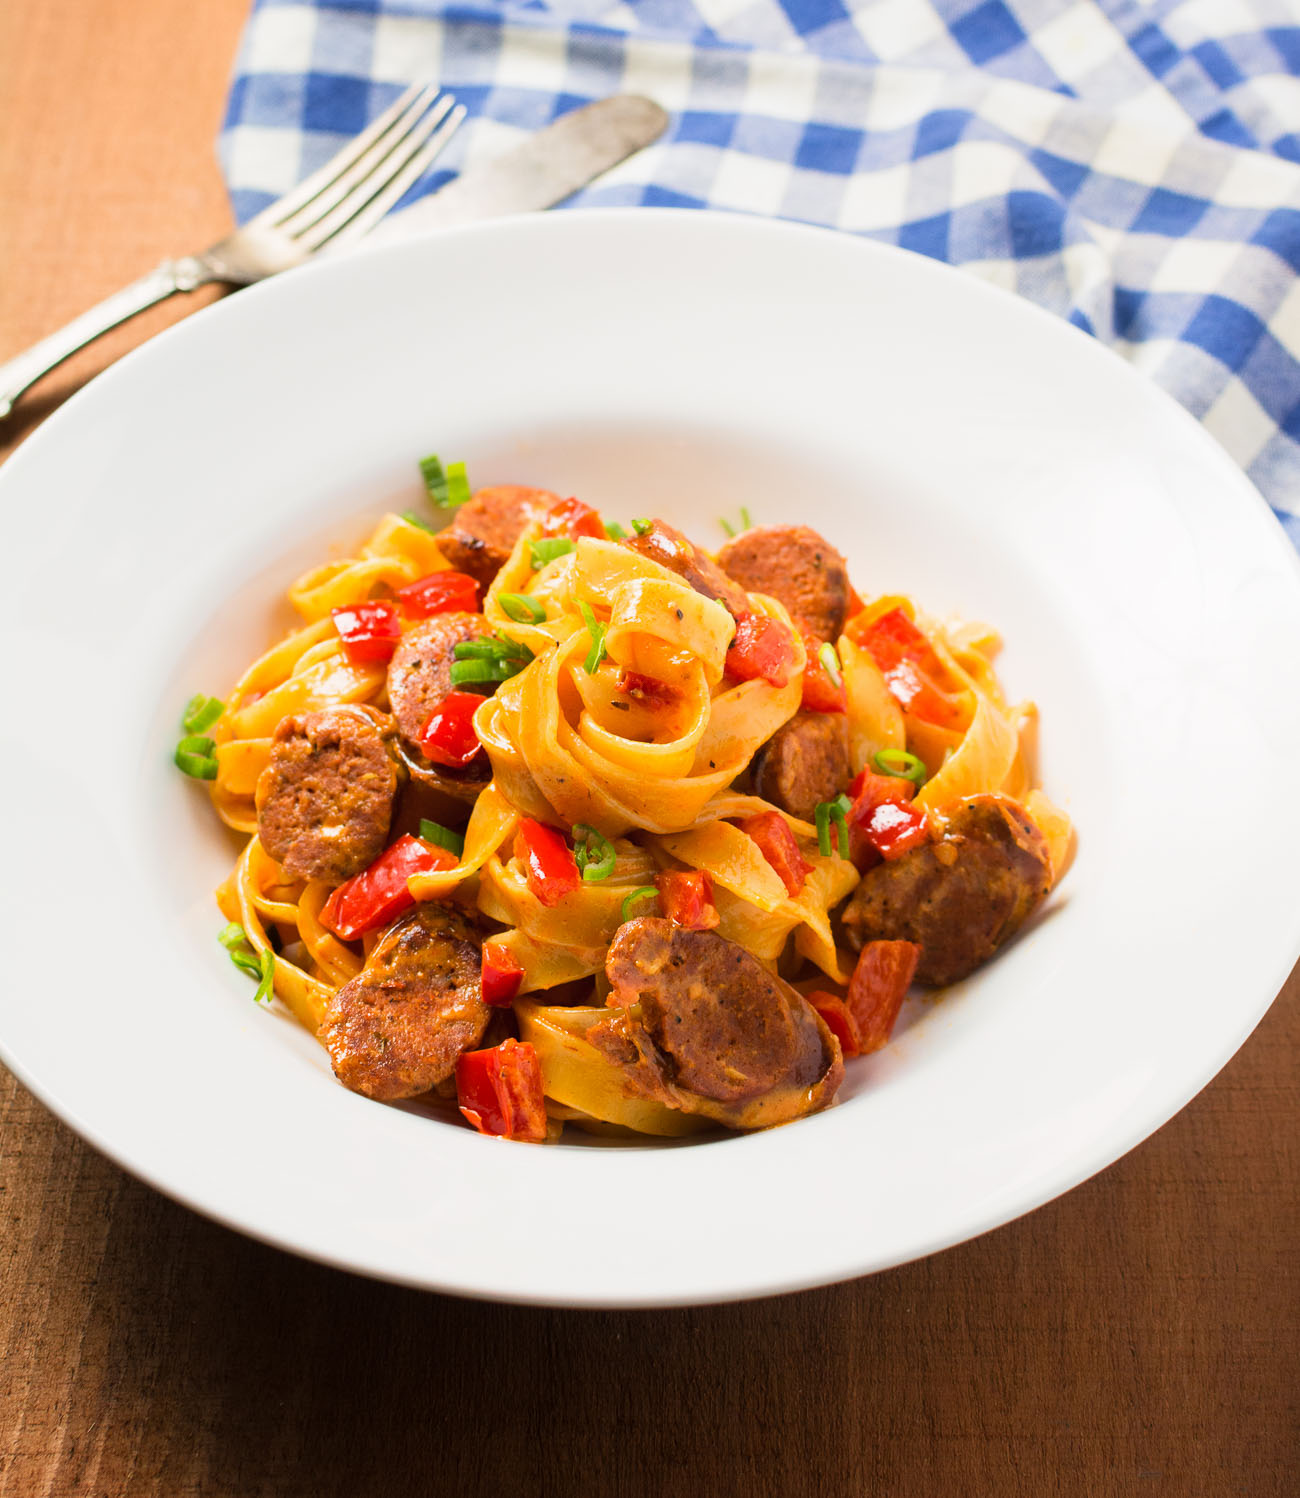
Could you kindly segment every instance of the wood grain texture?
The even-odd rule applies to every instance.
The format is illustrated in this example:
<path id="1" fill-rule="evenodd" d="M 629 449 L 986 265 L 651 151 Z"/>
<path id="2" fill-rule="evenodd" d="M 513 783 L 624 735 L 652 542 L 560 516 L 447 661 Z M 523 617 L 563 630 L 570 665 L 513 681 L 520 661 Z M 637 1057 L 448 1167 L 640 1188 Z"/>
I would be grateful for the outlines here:
<path id="1" fill-rule="evenodd" d="M 458 1498 L 699 1495 L 814 1495 L 1271 1498 L 1300 1490 L 1300 1304 L 1297 1297 L 1300 973 L 1241 1053 L 1189 1108 L 1130 1156 L 1065 1198 L 981 1240 L 863 1282 L 747 1305 L 663 1313 L 554 1312 L 475 1304 L 378 1285 L 290 1258 L 196 1217 L 123 1174 L 63 1128 L 11 1077 L 0 1079 L 0 1498 L 262 1498 L 454 1493 Z M 0 358 L 10 354 L 161 258 L 217 237 L 228 221 L 211 149 L 243 7 L 234 0 L 46 0 L 0 12 Z M 20 436 L 109 358 L 184 312 L 175 302 L 88 353 L 33 393 L 18 426 Z M 618 1245 L 635 1274 L 635 1243 Z"/>

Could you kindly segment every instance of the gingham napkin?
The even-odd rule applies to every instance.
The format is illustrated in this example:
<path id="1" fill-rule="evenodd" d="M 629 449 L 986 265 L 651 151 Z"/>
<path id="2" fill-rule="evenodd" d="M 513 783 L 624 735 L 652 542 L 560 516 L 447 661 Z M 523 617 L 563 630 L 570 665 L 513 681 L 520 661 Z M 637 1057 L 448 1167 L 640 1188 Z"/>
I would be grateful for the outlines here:
<path id="1" fill-rule="evenodd" d="M 795 219 L 883 239 L 950 262 L 1031 299 L 1111 344 L 1194 413 L 1254 480 L 1300 546 L 1300 60 L 1300 0 L 732 0 L 517 0 L 513 3 L 446 4 L 430 0 L 256 0 L 236 66 L 221 151 L 237 214 L 245 219 L 335 151 L 416 76 L 434 75 L 468 107 L 471 118 L 418 193 L 579 105 L 618 92 L 646 93 L 674 114 L 666 137 L 570 200 L 569 206 L 648 204 L 708 207 Z"/>

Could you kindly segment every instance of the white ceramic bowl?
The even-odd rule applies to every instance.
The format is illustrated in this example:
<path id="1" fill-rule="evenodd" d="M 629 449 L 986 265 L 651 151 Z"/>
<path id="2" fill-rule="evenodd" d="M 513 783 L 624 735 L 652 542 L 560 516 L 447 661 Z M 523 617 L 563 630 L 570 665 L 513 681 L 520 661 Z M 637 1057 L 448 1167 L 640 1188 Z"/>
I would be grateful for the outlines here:
<path id="1" fill-rule="evenodd" d="M 5 798 L 3 1055 L 46 1104 L 122 1165 L 199 1211 L 291 1250 L 394 1281 L 476 1295 L 570 1305 L 656 1305 L 729 1299 L 816 1285 L 900 1263 L 992 1228 L 1066 1190 L 1115 1159 L 1175 1113 L 1231 1056 L 1267 1008 L 1300 949 L 1295 847 L 1300 845 L 1300 589 L 1295 558 L 1261 500 L 1192 419 L 1101 347 L 1027 305 L 934 262 L 848 237 L 734 217 L 635 210 L 502 221 L 304 269 L 247 290 L 165 334 L 72 399 L 0 473 L 0 652 L 8 684 L 0 742 Z M 194 690 L 218 693 L 288 619 L 282 591 L 300 570 L 361 536 L 379 512 L 419 502 L 418 457 L 433 449 L 466 460 L 474 482 L 530 482 L 587 498 L 614 516 L 660 513 L 715 546 L 719 513 L 812 523 L 846 551 L 862 591 L 912 591 L 933 611 L 991 620 L 1005 633 L 1004 681 L 1042 706 L 1042 777 L 1078 822 L 1078 858 L 1041 919 L 995 963 L 938 1001 L 910 1006 L 888 1050 L 853 1066 L 837 1107 L 771 1133 L 672 1147 L 518 1147 L 350 1094 L 332 1080 L 324 1052 L 284 1015 L 263 1013 L 213 937 L 222 923 L 211 896 L 234 851 L 201 793 L 170 766 L 180 707 Z"/>

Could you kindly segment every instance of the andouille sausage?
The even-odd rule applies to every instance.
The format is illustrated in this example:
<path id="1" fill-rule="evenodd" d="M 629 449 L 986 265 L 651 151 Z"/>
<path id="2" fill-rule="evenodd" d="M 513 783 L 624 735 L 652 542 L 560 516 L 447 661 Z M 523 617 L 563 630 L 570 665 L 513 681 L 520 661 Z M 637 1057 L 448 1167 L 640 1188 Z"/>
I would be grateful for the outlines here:
<path id="1" fill-rule="evenodd" d="M 386 846 L 400 773 L 385 741 L 384 720 L 362 708 L 341 706 L 283 718 L 274 733 L 269 763 L 257 783 L 258 831 L 263 847 L 294 877 L 340 883 L 366 868 Z"/>
<path id="2" fill-rule="evenodd" d="M 723 604 L 737 619 L 754 611 L 743 588 L 739 586 L 684 535 L 665 522 L 655 518 L 644 532 L 627 538 L 623 544 L 639 554 L 675 572 L 696 591 Z"/>
<path id="3" fill-rule="evenodd" d="M 777 730 L 758 750 L 751 761 L 751 782 L 754 793 L 793 816 L 812 822 L 817 803 L 832 800 L 845 788 L 851 778 L 847 717 L 842 713 L 800 712 Z"/>
<path id="4" fill-rule="evenodd" d="M 486 589 L 506 561 L 527 525 L 558 500 L 558 496 L 549 491 L 514 485 L 504 485 L 480 489 L 457 512 L 450 526 L 438 535 L 437 544 L 451 567 L 475 577 Z"/>
<path id="5" fill-rule="evenodd" d="M 989 959 L 1022 925 L 1047 894 L 1051 884 L 1051 865 L 1045 838 L 1017 803 L 999 795 L 980 795 L 962 802 L 950 818 L 943 838 L 915 849 L 866 873 L 841 917 L 846 937 L 856 950 L 872 940 L 907 940 L 922 948 L 915 979 L 934 986 L 957 982 Z"/>
<path id="6" fill-rule="evenodd" d="M 739 945 L 711 931 L 692 931 L 652 916 L 622 924 L 609 950 L 606 966 L 612 1013 L 586 1033 L 590 1042 L 624 1069 L 629 1091 L 739 1127 L 769 1126 L 812 1112 L 830 1102 L 844 1075 L 840 1047 L 807 1001 Z"/>
<path id="7" fill-rule="evenodd" d="M 419 737 L 430 716 L 451 689 L 450 675 L 456 645 L 490 633 L 483 615 L 456 612 L 435 615 L 405 632 L 391 659 L 387 679 L 389 699 L 400 736 L 399 749 L 411 775 L 458 799 L 473 801 L 492 774 L 485 755 L 480 755 L 463 770 L 430 764 L 419 748 Z"/>
<path id="8" fill-rule="evenodd" d="M 418 905 L 383 933 L 361 973 L 330 996 L 318 1036 L 329 1052 L 336 1078 L 350 1089 L 380 1100 L 394 1100 L 423 1094 L 451 1075 L 459 1055 L 479 1043 L 491 1015 L 481 996 L 481 931 L 463 912 L 447 902 L 431 901 Z"/>
<path id="9" fill-rule="evenodd" d="M 773 597 L 785 606 L 797 628 L 819 640 L 835 642 L 842 632 L 851 596 L 848 569 L 842 554 L 814 530 L 806 526 L 756 526 L 728 542 L 717 555 L 717 564 L 726 575 L 746 590 Z"/>

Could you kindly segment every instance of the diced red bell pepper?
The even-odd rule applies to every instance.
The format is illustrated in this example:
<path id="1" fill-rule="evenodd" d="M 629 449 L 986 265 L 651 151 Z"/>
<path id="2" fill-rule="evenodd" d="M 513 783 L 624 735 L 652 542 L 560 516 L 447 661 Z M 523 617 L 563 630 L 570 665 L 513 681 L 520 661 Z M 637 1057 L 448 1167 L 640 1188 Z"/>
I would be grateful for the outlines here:
<path id="1" fill-rule="evenodd" d="M 385 662 L 392 656 L 402 632 L 400 615 L 394 604 L 380 600 L 333 608 L 332 617 L 348 659 L 356 663 Z"/>
<path id="2" fill-rule="evenodd" d="M 665 916 L 674 923 L 691 930 L 710 930 L 718 927 L 720 916 L 713 899 L 712 881 L 708 873 L 700 870 L 667 871 L 657 874 L 654 881 L 659 893 L 660 904 Z"/>
<path id="3" fill-rule="evenodd" d="M 817 653 L 823 643 L 814 638 L 805 637 L 807 659 L 803 679 L 801 704 L 804 710 L 831 713 L 845 713 L 847 709 L 847 692 L 842 680 L 840 685 L 836 686 Z"/>
<path id="4" fill-rule="evenodd" d="M 788 824 L 779 812 L 771 811 L 740 820 L 737 827 L 757 844 L 764 857 L 780 877 L 789 895 L 793 898 L 798 896 L 813 866 L 805 859 Z"/>
<path id="5" fill-rule="evenodd" d="M 493 1048 L 463 1053 L 456 1062 L 457 1103 L 463 1115 L 480 1133 L 525 1142 L 544 1142 L 548 1134 L 540 1064 L 533 1045 L 510 1038 Z"/>
<path id="6" fill-rule="evenodd" d="M 491 1007 L 509 1007 L 519 992 L 525 972 L 506 948 L 495 942 L 485 942 L 482 948 L 481 987 L 483 1002 Z"/>
<path id="7" fill-rule="evenodd" d="M 882 940 L 867 943 L 863 948 L 850 981 L 846 1003 L 855 1025 L 861 1054 L 868 1054 L 883 1047 L 889 1039 L 921 954 L 921 947 L 911 942 Z"/>
<path id="8" fill-rule="evenodd" d="M 865 768 L 851 783 L 850 795 L 853 799 L 847 818 L 854 861 L 864 871 L 879 862 L 882 857 L 894 858 L 929 838 L 928 825 L 924 814 L 908 805 L 916 793 L 915 783 L 901 777 L 878 774 Z"/>
<path id="9" fill-rule="evenodd" d="M 551 505 L 541 518 L 541 530 L 544 537 L 564 536 L 574 539 L 584 536 L 603 540 L 607 538 L 604 525 L 597 510 L 574 497 L 568 497 Z"/>
<path id="10" fill-rule="evenodd" d="M 793 632 L 783 622 L 766 615 L 754 613 L 737 618 L 735 634 L 726 654 L 726 672 L 738 680 L 762 679 L 779 688 L 787 685 L 794 668 L 795 653 Z"/>
<path id="11" fill-rule="evenodd" d="M 895 860 L 931 839 L 925 812 L 911 805 L 883 802 L 874 809 L 862 825 L 862 831 L 868 843 L 887 860 Z"/>
<path id="12" fill-rule="evenodd" d="M 857 1026 L 852 1012 L 841 998 L 828 992 L 814 991 L 806 996 L 809 1004 L 815 1009 L 839 1042 L 845 1059 L 849 1059 L 862 1054 Z"/>
<path id="13" fill-rule="evenodd" d="M 963 716 L 960 702 L 939 685 L 944 675 L 942 663 L 927 638 L 901 608 L 894 608 L 862 627 L 849 626 L 847 632 L 854 641 L 867 649 L 881 670 L 892 693 L 904 710 L 939 726 L 956 726 Z"/>
<path id="14" fill-rule="evenodd" d="M 554 828 L 530 818 L 522 818 L 515 839 L 515 853 L 526 863 L 526 878 L 529 889 L 544 906 L 553 907 L 580 887 L 581 879 L 572 850 L 563 835 Z"/>
<path id="15" fill-rule="evenodd" d="M 431 762 L 453 768 L 462 768 L 468 765 L 482 749 L 473 726 L 473 716 L 486 699 L 475 693 L 451 690 L 426 720 L 419 739 L 420 749 Z"/>
<path id="16" fill-rule="evenodd" d="M 423 618 L 446 612 L 460 612 L 477 613 L 479 608 L 479 582 L 467 574 L 451 569 L 429 574 L 398 590 L 396 596 L 404 612 L 413 618 Z"/>
<path id="17" fill-rule="evenodd" d="M 621 670 L 616 683 L 616 693 L 641 701 L 658 705 L 666 705 L 676 702 L 680 696 L 678 689 L 664 681 L 637 671 Z"/>
<path id="18" fill-rule="evenodd" d="M 457 861 L 456 856 L 446 849 L 406 834 L 399 838 L 366 869 L 334 890 L 321 910 L 320 921 L 326 928 L 345 940 L 354 940 L 389 923 L 415 902 L 406 883 L 412 875 L 454 867 Z"/>

